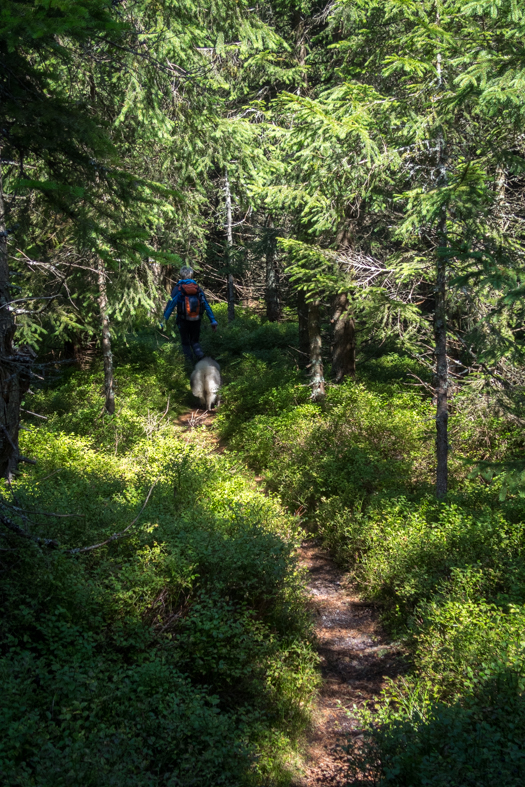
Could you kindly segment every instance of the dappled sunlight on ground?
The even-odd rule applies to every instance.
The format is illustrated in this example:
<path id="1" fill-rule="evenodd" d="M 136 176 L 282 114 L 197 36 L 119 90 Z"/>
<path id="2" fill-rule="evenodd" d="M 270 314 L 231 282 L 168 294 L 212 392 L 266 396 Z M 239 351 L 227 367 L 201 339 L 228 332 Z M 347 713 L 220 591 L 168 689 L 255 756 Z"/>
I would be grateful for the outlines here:
<path id="1" fill-rule="evenodd" d="M 348 756 L 342 747 L 358 745 L 361 732 L 360 724 L 353 709 L 377 698 L 384 684 L 385 677 L 394 677 L 403 671 L 404 665 L 398 648 L 391 643 L 379 623 L 377 609 L 361 601 L 345 584 L 345 575 L 335 564 L 326 551 L 316 541 L 304 541 L 300 550 L 300 562 L 308 571 L 307 587 L 309 596 L 309 606 L 314 618 L 318 650 L 321 660 L 322 683 L 319 692 L 311 728 L 308 735 L 304 775 L 296 787 L 316 787 L 321 784 L 342 787 L 348 784 Z"/>

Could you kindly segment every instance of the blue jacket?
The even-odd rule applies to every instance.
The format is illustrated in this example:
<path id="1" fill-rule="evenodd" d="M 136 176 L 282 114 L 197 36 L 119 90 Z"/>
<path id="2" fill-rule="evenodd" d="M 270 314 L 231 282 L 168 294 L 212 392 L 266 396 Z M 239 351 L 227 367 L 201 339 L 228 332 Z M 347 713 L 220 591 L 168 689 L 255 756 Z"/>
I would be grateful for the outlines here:
<path id="1" fill-rule="evenodd" d="M 164 314 L 164 320 L 167 321 L 173 311 L 179 303 L 183 303 L 185 297 L 183 292 L 179 290 L 179 285 L 189 283 L 197 284 L 193 279 L 182 279 L 174 287 L 172 291 L 172 296 L 166 307 Z M 200 298 L 205 308 L 206 313 L 212 324 L 218 324 L 202 290 L 200 290 Z"/>

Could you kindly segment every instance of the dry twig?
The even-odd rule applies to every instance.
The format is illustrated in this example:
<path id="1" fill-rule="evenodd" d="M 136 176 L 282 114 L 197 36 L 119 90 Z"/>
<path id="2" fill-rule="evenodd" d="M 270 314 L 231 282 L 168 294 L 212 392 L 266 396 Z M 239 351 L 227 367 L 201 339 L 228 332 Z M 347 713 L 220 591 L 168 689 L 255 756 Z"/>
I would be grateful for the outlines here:
<path id="1" fill-rule="evenodd" d="M 78 554 L 91 551 L 123 537 L 138 520 L 148 503 L 154 488 L 159 480 L 161 476 L 159 475 L 152 484 L 149 490 L 143 505 L 139 512 L 132 522 L 122 531 L 114 534 L 104 541 L 87 547 L 83 547 L 64 550 L 64 554 Z M 52 548 L 60 548 L 60 544 L 54 539 L 44 538 L 36 536 L 28 532 L 14 522 L 4 514 L 0 514 L 0 522 L 12 532 L 21 537 L 31 540 L 40 545 Z M 62 514 L 39 512 L 28 512 L 19 507 L 11 507 L 18 517 L 28 522 L 27 513 L 58 517 L 82 517 L 82 514 Z M 9 508 L 4 502 L 0 500 L 0 506 L 4 508 Z"/>
<path id="2" fill-rule="evenodd" d="M 87 547 L 71 549 L 66 551 L 67 554 L 79 554 L 85 552 L 91 551 L 123 537 L 137 521 L 144 510 L 149 500 L 154 488 L 159 480 L 161 476 L 159 475 L 152 484 L 150 488 L 144 503 L 141 509 L 135 518 L 124 530 L 119 533 L 114 534 L 106 540 L 97 544 Z"/>

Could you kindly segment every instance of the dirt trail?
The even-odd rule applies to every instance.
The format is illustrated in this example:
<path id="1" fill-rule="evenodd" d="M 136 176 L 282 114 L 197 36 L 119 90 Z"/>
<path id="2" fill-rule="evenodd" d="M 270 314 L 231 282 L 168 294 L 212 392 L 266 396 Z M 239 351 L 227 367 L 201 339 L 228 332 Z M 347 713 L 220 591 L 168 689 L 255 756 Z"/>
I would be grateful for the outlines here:
<path id="1" fill-rule="evenodd" d="M 308 734 L 303 776 L 294 783 L 294 787 L 348 787 L 348 757 L 341 747 L 347 747 L 354 740 L 358 746 L 361 730 L 353 709 L 377 698 L 384 684 L 385 678 L 398 676 L 404 669 L 400 651 L 389 639 L 381 627 L 377 608 L 361 600 L 344 582 L 345 575 L 335 564 L 326 550 L 315 540 L 305 540 L 300 547 L 299 560 L 308 572 L 307 587 L 309 598 L 308 603 L 312 613 L 321 663 L 322 680 L 314 711 L 311 729 Z M 177 420 L 179 427 L 189 430 L 212 426 L 216 413 L 195 409 L 180 416 Z M 215 443 L 214 450 L 222 453 L 225 448 L 210 429 L 207 439 Z M 257 476 L 253 479 L 259 484 L 264 484 L 263 477 Z"/>
<path id="2" fill-rule="evenodd" d="M 321 663 L 322 681 L 314 713 L 312 727 L 308 736 L 304 776 L 296 783 L 296 787 L 317 787 L 321 785 L 340 787 L 348 784 L 347 756 L 340 747 L 347 746 L 353 739 L 358 746 L 360 733 L 359 724 L 352 711 L 354 705 L 358 707 L 378 696 L 386 677 L 394 677 L 402 671 L 402 663 L 399 652 L 389 641 L 379 623 L 377 609 L 362 602 L 344 583 L 344 575 L 336 566 L 326 551 L 316 541 L 304 541 L 300 551 L 300 561 L 308 570 L 309 604 L 313 614 Z"/>

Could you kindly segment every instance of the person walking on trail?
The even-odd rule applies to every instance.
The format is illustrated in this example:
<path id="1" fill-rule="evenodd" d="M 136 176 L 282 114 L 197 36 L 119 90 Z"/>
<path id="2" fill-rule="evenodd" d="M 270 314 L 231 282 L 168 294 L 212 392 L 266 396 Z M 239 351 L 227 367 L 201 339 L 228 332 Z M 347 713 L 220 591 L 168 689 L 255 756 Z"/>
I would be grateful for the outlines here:
<path id="1" fill-rule="evenodd" d="M 167 321 L 172 313 L 176 308 L 176 323 L 180 333 L 182 348 L 185 357 L 189 362 L 193 362 L 192 350 L 197 362 L 205 357 L 199 341 L 202 315 L 206 312 L 214 332 L 217 330 L 218 324 L 202 290 L 193 278 L 193 268 L 184 266 L 180 271 L 180 279 L 174 287 L 164 313 L 164 320 Z"/>

